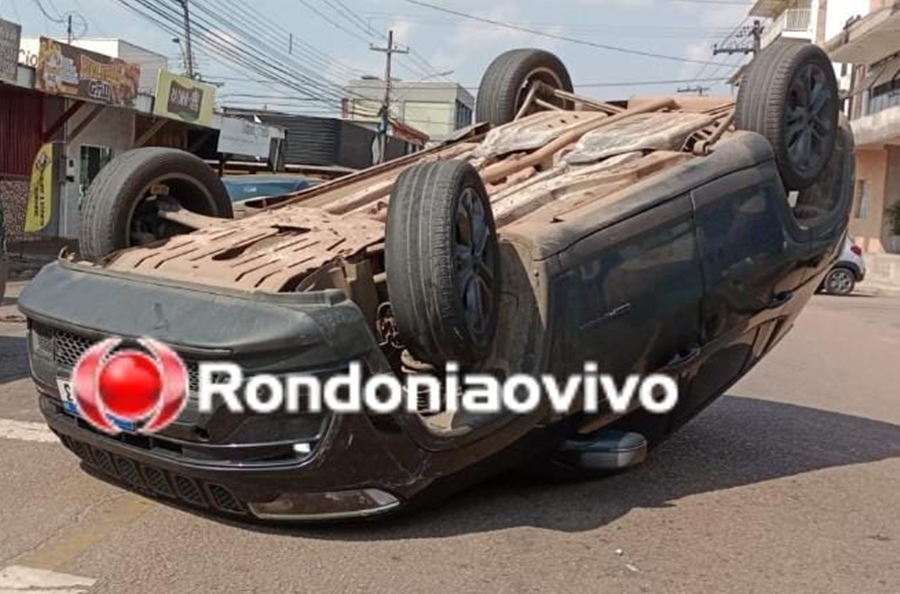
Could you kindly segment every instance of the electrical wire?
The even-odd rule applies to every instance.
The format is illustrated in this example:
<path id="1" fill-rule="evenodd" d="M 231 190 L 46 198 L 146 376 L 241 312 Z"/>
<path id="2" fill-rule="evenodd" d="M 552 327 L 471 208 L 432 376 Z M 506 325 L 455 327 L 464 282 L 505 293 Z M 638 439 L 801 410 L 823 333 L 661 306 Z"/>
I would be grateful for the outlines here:
<path id="1" fill-rule="evenodd" d="M 275 59 L 300 74 L 302 80 L 320 91 L 340 100 L 346 91 L 341 86 L 317 73 L 298 61 L 296 57 L 280 50 L 271 44 L 265 36 L 265 32 L 258 25 L 252 29 L 245 29 L 227 17 L 222 16 L 221 6 L 214 8 L 198 0 L 194 0 L 196 8 L 203 14 L 223 27 L 231 34 L 236 34 L 238 38 L 253 44 L 256 48 L 266 52 L 268 59 Z M 254 19 L 241 19 L 249 27 Z"/>
<path id="2" fill-rule="evenodd" d="M 303 76 L 298 73 L 284 67 L 272 60 L 263 58 L 235 43 L 230 39 L 223 38 L 221 32 L 211 30 L 203 18 L 195 18 L 192 23 L 197 31 L 201 33 L 197 39 L 197 43 L 224 58 L 232 65 L 236 64 L 249 73 L 263 76 L 302 95 L 309 97 L 331 107 L 339 103 L 342 93 L 337 97 L 318 92 L 308 84 L 303 82 Z M 138 14 L 150 20 L 168 32 L 176 36 L 181 33 L 180 26 L 181 16 L 173 6 L 165 7 L 151 0 L 117 0 L 122 4 Z M 132 2 L 143 7 L 143 11 L 132 4 Z"/>
<path id="3" fill-rule="evenodd" d="M 66 24 L 66 20 L 59 16 L 53 17 L 46 9 L 40 0 L 32 0 L 46 19 L 56 24 Z"/>
<path id="4" fill-rule="evenodd" d="M 341 62 L 326 54 L 314 46 L 305 42 L 300 35 L 295 35 L 279 23 L 269 17 L 264 13 L 253 11 L 252 18 L 247 19 L 248 22 L 259 21 L 259 30 L 269 27 L 291 39 L 302 55 L 312 63 L 335 72 L 347 78 L 354 78 L 363 71 Z M 219 4 L 224 4 L 227 9 L 237 14 L 246 9 L 246 5 L 239 5 L 233 0 L 220 0 Z"/>
<path id="5" fill-rule="evenodd" d="M 620 53 L 683 63 L 708 64 L 719 65 L 720 62 L 696 60 L 688 58 L 598 43 L 582 39 L 542 31 L 525 26 L 508 23 L 469 14 L 417 0 L 404 0 L 411 4 L 457 16 L 461 18 L 493 25 L 499 27 L 557 40 Z"/>

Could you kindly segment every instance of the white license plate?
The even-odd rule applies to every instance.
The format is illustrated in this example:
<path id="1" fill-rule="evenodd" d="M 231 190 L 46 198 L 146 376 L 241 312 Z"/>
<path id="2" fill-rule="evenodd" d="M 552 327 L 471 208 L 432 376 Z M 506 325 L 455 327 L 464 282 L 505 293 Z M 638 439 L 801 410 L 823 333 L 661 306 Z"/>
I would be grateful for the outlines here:
<path id="1" fill-rule="evenodd" d="M 57 383 L 64 410 L 69 413 L 80 417 L 75 399 L 73 385 L 71 381 L 62 378 L 58 378 Z"/>
<path id="2" fill-rule="evenodd" d="M 82 418 L 75 399 L 75 395 L 73 385 L 71 381 L 63 378 L 57 378 L 57 383 L 64 411 L 69 414 L 78 418 Z M 132 422 L 128 422 L 110 417 L 111 421 L 120 429 L 127 432 L 134 432 L 136 429 L 136 424 Z"/>

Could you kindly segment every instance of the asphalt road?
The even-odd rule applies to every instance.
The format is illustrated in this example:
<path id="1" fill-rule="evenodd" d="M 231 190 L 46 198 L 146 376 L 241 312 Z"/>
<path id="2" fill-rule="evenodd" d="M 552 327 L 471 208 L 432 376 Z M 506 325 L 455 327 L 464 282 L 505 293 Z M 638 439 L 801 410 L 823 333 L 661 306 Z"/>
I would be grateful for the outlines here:
<path id="1" fill-rule="evenodd" d="M 792 334 L 743 382 L 655 453 L 647 464 L 629 473 L 594 483 L 552 486 L 507 476 L 469 491 L 443 507 L 395 522 L 357 528 L 283 531 L 232 525 L 153 502 L 105 483 L 81 471 L 75 458 L 54 442 L 28 438 L 28 422 L 39 421 L 24 354 L 24 323 L 16 318 L 14 294 L 0 310 L 0 419 L 24 422 L 11 438 L 0 435 L 0 588 L 33 584 L 45 587 L 28 592 L 169 592 L 522 592 L 709 593 L 754 592 L 900 594 L 900 340 L 900 298 L 814 298 Z"/>

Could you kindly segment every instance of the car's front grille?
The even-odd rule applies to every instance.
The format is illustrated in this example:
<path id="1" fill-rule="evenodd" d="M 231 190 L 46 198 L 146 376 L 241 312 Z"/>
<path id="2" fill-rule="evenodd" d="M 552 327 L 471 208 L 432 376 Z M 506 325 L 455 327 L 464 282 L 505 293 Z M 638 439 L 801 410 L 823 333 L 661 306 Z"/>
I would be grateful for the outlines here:
<path id="1" fill-rule="evenodd" d="M 197 482 L 190 478 L 176 475 L 174 479 L 176 491 L 179 497 L 191 504 L 206 507 L 207 503 L 205 498 Z"/>
<path id="2" fill-rule="evenodd" d="M 128 483 L 136 487 L 145 488 L 144 482 L 140 474 L 140 472 L 136 463 L 128 459 L 117 457 L 115 461 L 119 476 Z"/>
<path id="3" fill-rule="evenodd" d="M 43 326 L 35 325 L 33 329 L 38 342 L 38 348 L 47 353 L 52 353 L 54 362 L 61 371 L 69 371 L 73 369 L 85 352 L 97 342 L 83 336 L 63 331 L 57 331 Z M 188 373 L 190 393 L 196 393 L 199 389 L 199 363 L 182 358 Z M 218 379 L 214 376 L 214 381 Z"/>
<path id="4" fill-rule="evenodd" d="M 165 498 L 178 500 L 196 507 L 209 508 L 235 515 L 246 515 L 246 509 L 236 495 L 223 485 L 198 480 L 119 456 L 110 453 L 67 436 L 61 436 L 62 443 L 87 464 L 142 492 Z"/>
<path id="5" fill-rule="evenodd" d="M 94 344 L 90 339 L 66 332 L 58 331 L 49 337 L 53 344 L 52 349 L 54 360 L 58 366 L 65 368 L 73 368 L 84 353 Z"/>
<path id="6" fill-rule="evenodd" d="M 144 474 L 149 488 L 157 494 L 167 497 L 172 498 L 176 497 L 175 492 L 170 484 L 165 472 L 153 467 L 143 466 Z"/>

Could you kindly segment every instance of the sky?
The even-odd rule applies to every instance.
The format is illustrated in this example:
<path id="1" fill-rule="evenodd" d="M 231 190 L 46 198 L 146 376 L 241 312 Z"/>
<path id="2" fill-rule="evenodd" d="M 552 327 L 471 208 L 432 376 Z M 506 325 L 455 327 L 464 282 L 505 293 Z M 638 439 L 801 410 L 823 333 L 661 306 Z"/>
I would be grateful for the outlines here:
<path id="1" fill-rule="evenodd" d="M 398 56 L 393 76 L 409 81 L 452 80 L 474 89 L 490 61 L 502 51 L 519 47 L 537 47 L 555 52 L 568 67 L 578 91 L 600 99 L 626 98 L 634 93 L 672 93 L 683 87 L 701 85 L 721 93 L 731 92 L 725 84 L 710 82 L 637 85 L 633 82 L 727 78 L 745 58 L 741 55 L 713 57 L 711 49 L 744 21 L 751 2 L 743 0 L 426 0 L 440 7 L 557 36 L 673 57 L 666 59 L 629 54 L 477 22 L 402 0 L 189 0 L 197 19 L 208 19 L 207 32 L 194 33 L 197 68 L 205 80 L 220 82 L 219 103 L 238 105 L 271 103 L 270 108 L 315 112 L 328 109 L 326 91 L 319 91 L 318 100 L 303 99 L 304 80 L 320 85 L 343 85 L 351 77 L 384 74 L 384 55 L 370 50 L 370 43 L 384 44 L 383 33 L 392 28 L 397 43 L 410 48 L 413 54 Z M 126 8 L 124 4 L 138 5 L 138 0 L 0 0 L 0 17 L 23 24 L 23 37 L 45 35 L 66 37 L 65 15 L 74 14 L 76 34 L 82 37 L 118 37 L 170 57 L 170 69 L 182 71 L 180 50 L 170 33 Z M 253 69 L 242 68 L 208 50 L 209 43 L 262 58 L 293 82 L 292 88 L 272 82 Z M 163 7 L 178 6 L 178 0 L 150 0 Z M 715 61 L 713 66 L 677 60 Z M 294 37 L 292 54 L 287 55 L 291 33 Z"/>

